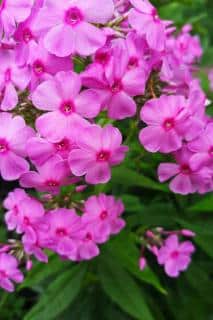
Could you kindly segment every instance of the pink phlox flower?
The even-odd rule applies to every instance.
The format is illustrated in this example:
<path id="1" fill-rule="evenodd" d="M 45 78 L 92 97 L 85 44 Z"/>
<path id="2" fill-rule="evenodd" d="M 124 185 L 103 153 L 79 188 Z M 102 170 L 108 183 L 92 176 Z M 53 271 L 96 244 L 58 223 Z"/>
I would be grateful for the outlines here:
<path id="1" fill-rule="evenodd" d="M 199 135 L 203 128 L 203 123 L 191 115 L 190 110 L 187 110 L 187 100 L 182 96 L 169 95 L 171 96 L 162 95 L 160 98 L 153 99 L 147 102 L 143 107 L 141 111 L 141 120 L 145 122 L 148 126 L 146 128 L 142 129 L 139 136 L 141 144 L 145 147 L 145 149 L 151 152 L 155 152 L 159 151 L 164 153 L 168 153 L 180 149 L 184 139 L 189 141 Z"/>
<path id="2" fill-rule="evenodd" d="M 34 188 L 41 192 L 47 192 L 53 194 L 58 194 L 62 186 L 68 185 L 77 181 L 77 179 L 72 177 L 68 166 L 67 162 L 63 160 L 60 156 L 56 155 L 47 160 L 43 165 L 37 167 L 37 171 L 30 171 L 22 175 L 20 179 L 20 183 L 22 187 L 27 188 Z"/>
<path id="3" fill-rule="evenodd" d="M 213 123 L 209 123 L 206 127 L 202 134 L 199 137 L 188 144 L 188 148 L 193 152 L 196 153 L 191 157 L 190 162 L 190 164 L 192 168 L 196 170 L 197 169 L 203 167 L 201 166 L 206 166 L 212 169 L 213 171 Z"/>
<path id="4" fill-rule="evenodd" d="M 155 50 L 160 51 L 164 50 L 165 46 L 166 34 L 166 27 L 164 23 L 160 18 L 156 9 L 148 0 L 129 0 L 134 8 L 130 10 L 129 17 L 128 15 L 129 22 L 132 28 L 137 31 L 139 35 L 144 35 L 146 38 L 148 44 L 151 48 Z"/>
<path id="5" fill-rule="evenodd" d="M 112 53 L 109 62 L 104 67 L 96 63 L 90 66 L 86 71 L 82 73 L 82 80 L 84 85 L 95 90 L 98 95 L 103 109 L 108 109 L 108 115 L 110 118 L 120 120 L 125 118 L 134 116 L 136 112 L 136 104 L 133 97 L 144 94 L 145 85 L 148 75 L 144 69 L 139 67 L 128 69 L 129 59 L 126 43 L 120 39 L 113 42 Z"/>
<path id="6" fill-rule="evenodd" d="M 84 129 L 78 139 L 77 144 L 79 149 L 71 150 L 68 161 L 72 172 L 75 176 L 79 177 L 85 175 L 86 182 L 93 184 L 104 183 L 109 182 L 111 175 L 111 166 L 117 165 L 122 162 L 128 149 L 128 147 L 121 145 L 122 141 L 122 136 L 119 130 L 111 125 L 107 125 L 106 127 L 102 128 L 97 125 L 92 125 L 89 127 Z"/>
<path id="7" fill-rule="evenodd" d="M 117 200 L 112 196 L 108 196 L 104 194 L 101 194 L 97 196 L 92 196 L 85 202 L 84 213 L 82 217 L 82 221 L 87 227 L 96 243 L 103 243 L 107 241 L 111 235 L 117 234 L 125 227 L 125 223 L 121 216 L 124 210 L 124 206 L 121 200 Z"/>
<path id="8" fill-rule="evenodd" d="M 18 102 L 18 96 L 16 88 L 22 91 L 25 90 L 29 83 L 30 79 L 30 74 L 28 68 L 23 67 L 19 67 L 16 63 L 14 51 L 10 50 L 1 50 L 0 55 L 0 62 L 1 60 L 0 69 L 0 109 L 4 111 L 11 110 L 15 108 Z"/>
<path id="9" fill-rule="evenodd" d="M 29 197 L 23 189 L 15 189 L 15 190 L 9 193 L 7 197 L 4 201 L 3 203 L 4 207 L 7 211 L 5 215 L 5 221 L 7 225 L 8 230 L 11 231 L 16 229 L 19 224 L 20 218 L 20 206 L 22 202 L 29 199 Z"/>
<path id="10" fill-rule="evenodd" d="M 17 24 L 18 24 L 26 20 L 29 16 L 31 12 L 31 10 L 33 6 L 34 0 L 3 0 L 1 1 L 0 10 L 0 30 L 1 34 L 8 38 L 13 34 L 16 28 Z"/>
<path id="11" fill-rule="evenodd" d="M 34 135 L 34 131 L 30 127 L 26 126 L 24 119 L 19 116 L 15 116 L 14 119 L 10 113 L 0 112 L 0 126 L 1 130 L 0 135 L 0 171 L 1 175 L 4 179 L 9 181 L 19 179 L 21 175 L 29 170 L 29 166 L 28 162 L 24 159 L 27 155 L 26 148 L 26 144 L 29 138 L 30 138 Z"/>
<path id="12" fill-rule="evenodd" d="M 38 86 L 32 95 L 32 101 L 37 108 L 41 110 L 50 111 L 37 118 L 36 125 L 37 129 L 43 137 L 51 139 L 56 142 L 63 139 L 69 132 L 79 126 L 84 127 L 88 125 L 87 121 L 81 117 L 92 118 L 97 116 L 100 110 L 100 104 L 96 91 L 91 89 L 80 92 L 81 88 L 81 78 L 75 73 L 71 71 L 69 72 L 60 72 L 51 80 L 45 81 Z"/>
<path id="13" fill-rule="evenodd" d="M 13 292 L 14 290 L 14 285 L 12 281 L 17 282 L 15 283 L 20 283 L 24 280 L 24 276 L 18 268 L 18 262 L 16 258 L 9 254 L 5 253 L 0 253 L 0 287 L 9 292 Z"/>
<path id="14" fill-rule="evenodd" d="M 46 232 L 46 236 L 42 241 L 44 246 L 49 249 L 54 251 L 63 257 L 73 260 L 77 260 L 77 250 L 78 246 L 77 245 L 80 237 L 79 233 L 82 227 L 81 222 L 81 218 L 76 214 L 75 210 L 60 208 L 62 209 L 56 209 L 48 212 L 45 216 L 45 222 L 48 226 L 48 231 Z"/>
<path id="15" fill-rule="evenodd" d="M 39 84 L 46 80 L 51 80 L 53 76 L 57 73 L 61 71 L 71 71 L 73 67 L 72 64 L 71 60 L 69 57 L 61 58 L 54 56 L 56 55 L 51 54 L 44 48 L 42 40 L 38 43 L 33 42 L 31 45 L 29 55 L 28 64 L 30 67 L 31 73 L 31 77 L 30 88 L 32 92 L 36 87 Z"/>
<path id="16" fill-rule="evenodd" d="M 101 5 L 101 11 L 100 8 L 100 4 L 99 0 L 61 0 L 57 2 L 53 0 L 44 1 L 44 5 L 40 10 L 37 18 L 35 22 L 35 26 L 37 30 L 44 34 L 44 45 L 49 52 L 57 56 L 62 57 L 68 56 L 75 53 L 86 56 L 95 53 L 95 51 L 103 46 L 107 40 L 102 30 L 98 29 L 94 24 L 99 23 L 104 24 L 109 21 L 113 14 L 114 6 L 112 0 L 102 0 Z"/>
<path id="17" fill-rule="evenodd" d="M 206 167 L 199 168 L 195 170 L 190 164 L 190 162 L 193 157 L 194 153 L 188 150 L 185 145 L 181 150 L 176 152 L 174 155 L 176 159 L 177 163 L 163 163 L 159 165 L 158 171 L 158 175 L 160 182 L 163 182 L 173 178 L 170 183 L 169 186 L 172 191 L 180 194 L 185 195 L 197 192 L 204 193 L 213 190 L 212 175 L 212 170 Z"/>
<path id="18" fill-rule="evenodd" d="M 191 256 L 195 249 L 193 245 L 190 241 L 185 241 L 181 243 L 179 243 L 178 238 L 176 235 L 170 235 L 165 241 L 164 245 L 159 249 L 158 256 L 158 262 L 160 265 L 164 265 L 164 268 L 167 275 L 171 277 L 178 277 L 181 271 L 185 271 L 188 267 L 191 261 Z"/>
<path id="19" fill-rule="evenodd" d="M 51 139 L 39 137 L 34 137 L 30 139 L 29 140 L 27 144 L 27 149 L 28 155 L 30 159 L 36 166 L 40 166 L 42 165 L 52 157 L 55 155 L 59 155 L 62 159 L 67 160 L 69 155 L 70 151 L 77 148 L 76 139 L 78 132 L 74 130 L 69 134 L 69 135 L 60 140 L 56 141 L 51 141 Z M 80 130 L 79 133 L 80 135 Z"/>

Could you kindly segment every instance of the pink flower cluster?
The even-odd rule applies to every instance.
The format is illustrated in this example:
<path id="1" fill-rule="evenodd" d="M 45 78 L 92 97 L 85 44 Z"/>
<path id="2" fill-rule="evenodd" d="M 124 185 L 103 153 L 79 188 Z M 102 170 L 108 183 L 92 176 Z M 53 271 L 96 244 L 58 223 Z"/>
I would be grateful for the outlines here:
<path id="1" fill-rule="evenodd" d="M 166 274 L 170 277 L 178 277 L 181 271 L 185 271 L 188 267 L 191 261 L 191 257 L 195 250 L 195 247 L 190 240 L 180 242 L 178 237 L 186 237 L 190 238 L 196 236 L 192 231 L 184 229 L 184 230 L 168 232 L 163 230 L 162 228 L 156 228 L 156 230 L 147 230 L 145 237 L 145 241 L 142 241 L 147 244 L 142 246 L 141 255 L 139 262 L 139 268 L 143 271 L 147 264 L 147 260 L 144 254 L 145 249 L 148 249 L 156 258 L 159 265 L 163 265 Z"/>
<path id="2" fill-rule="evenodd" d="M 184 194 L 196 192 L 203 193 L 213 190 L 213 160 L 212 119 L 205 115 L 205 106 L 206 98 L 197 79 L 193 78 L 194 64 L 201 57 L 202 53 L 198 37 L 190 35 L 191 27 L 187 24 L 178 35 L 174 35 L 175 28 L 170 21 L 161 20 L 155 7 L 147 0 L 102 0 L 100 9 L 100 0 L 2 0 L 0 6 L 0 29 L 1 33 L 0 60 L 0 176 L 7 181 L 19 180 L 21 187 L 47 193 L 46 197 L 53 200 L 54 208 L 44 208 L 40 201 L 30 197 L 20 188 L 9 195 L 5 202 L 6 212 L 6 222 L 9 230 L 15 230 L 21 235 L 21 243 L 9 244 L 9 249 L 2 253 L 2 259 L 8 260 L 8 269 L 11 264 L 15 273 L 17 263 L 12 263 L 9 254 L 11 246 L 18 250 L 23 249 L 28 263 L 31 255 L 42 261 L 46 261 L 45 249 L 52 250 L 64 258 L 76 261 L 92 258 L 99 253 L 98 245 L 108 240 L 110 235 L 118 233 L 125 225 L 120 216 L 124 209 L 122 203 L 111 196 L 100 195 L 91 197 L 85 201 L 83 211 L 75 211 L 76 203 L 71 203 L 69 209 L 60 207 L 61 187 L 73 185 L 74 190 L 82 193 L 82 202 L 84 196 L 83 191 L 87 185 L 105 184 L 111 180 L 111 168 L 120 164 L 124 159 L 129 147 L 122 144 L 122 134 L 116 126 L 116 122 L 127 118 L 139 125 L 145 124 L 139 135 L 140 142 L 147 151 L 171 154 L 178 163 L 161 163 L 158 173 L 161 182 L 171 179 L 170 187 L 173 192 Z M 7 279 L 19 281 L 21 277 L 14 277 L 9 272 L 3 281 L 2 287 L 12 288 Z M 4 269 L 0 269 L 0 277 L 4 277 Z"/>
<path id="3" fill-rule="evenodd" d="M 85 202 L 78 215 L 75 209 L 59 208 L 52 210 L 45 210 L 43 204 L 36 199 L 30 196 L 22 189 L 16 189 L 10 193 L 3 203 L 6 210 L 5 221 L 9 231 L 15 230 L 21 237 L 21 241 L 19 245 L 22 249 L 29 265 L 32 255 L 36 257 L 39 261 L 47 263 L 48 259 L 44 249 L 48 249 L 58 254 L 61 258 L 79 262 L 83 260 L 90 260 L 99 254 L 99 245 L 108 241 L 111 235 L 115 235 L 121 231 L 125 225 L 125 221 L 121 218 L 124 208 L 122 201 L 116 199 L 112 196 L 108 196 L 104 194 L 89 197 Z M 11 291 L 14 287 L 7 285 L 9 278 L 17 282 L 22 280 L 20 272 L 16 271 L 17 265 L 17 260 L 5 252 L 16 249 L 16 244 L 2 247 L 0 255 L 0 286 L 7 290 Z M 11 268 L 15 269 L 10 272 L 4 270 L 10 268 L 9 263 L 12 264 Z M 1 259 L 9 262 L 4 264 Z"/>

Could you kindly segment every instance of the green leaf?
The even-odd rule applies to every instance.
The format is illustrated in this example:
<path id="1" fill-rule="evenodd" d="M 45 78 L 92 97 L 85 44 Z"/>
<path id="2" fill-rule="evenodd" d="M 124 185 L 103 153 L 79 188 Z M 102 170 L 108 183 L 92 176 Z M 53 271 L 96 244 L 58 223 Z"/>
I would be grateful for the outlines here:
<path id="1" fill-rule="evenodd" d="M 132 277 L 119 265 L 114 263 L 112 259 L 106 259 L 108 258 L 103 256 L 99 265 L 99 272 L 100 280 L 104 290 L 109 297 L 123 310 L 133 317 L 134 319 L 141 320 L 154 320 L 147 304 L 146 303 L 144 296 L 141 290 Z"/>
<path id="2" fill-rule="evenodd" d="M 37 263 L 27 275 L 24 282 L 19 286 L 19 290 L 28 287 L 35 287 L 39 284 L 44 281 L 49 277 L 53 276 L 56 274 L 65 267 L 65 262 L 60 260 L 57 255 L 54 255 L 49 258 L 48 264 Z"/>
<path id="3" fill-rule="evenodd" d="M 152 270 L 147 266 L 142 272 L 139 268 L 138 263 L 139 255 L 139 251 L 135 245 L 130 235 L 126 232 L 122 232 L 121 234 L 107 244 L 106 248 L 106 252 L 108 253 L 107 257 L 114 260 L 119 264 L 120 264 L 139 280 L 147 283 L 153 286 L 162 293 L 166 294 L 165 289 L 161 285 L 159 280 Z"/>
<path id="4" fill-rule="evenodd" d="M 47 320 L 58 319 L 58 315 L 66 309 L 73 300 L 74 300 L 81 290 L 82 284 L 86 270 L 86 264 L 82 263 L 78 265 L 71 268 L 71 269 L 64 272 L 50 284 L 39 301 L 31 310 L 25 317 L 24 320 Z"/>
<path id="5" fill-rule="evenodd" d="M 185 221 L 181 219 L 177 219 L 177 222 L 181 224 L 184 228 L 187 228 L 195 232 L 196 234 L 194 240 L 209 256 L 213 258 L 213 232 L 212 225 L 207 222 L 194 222 L 193 224 Z"/>
<path id="6" fill-rule="evenodd" d="M 213 212 L 213 196 L 212 194 L 210 195 L 205 196 L 205 198 L 189 207 L 190 212 L 191 211 L 198 212 L 196 211 L 205 212 Z"/>
<path id="7" fill-rule="evenodd" d="M 112 179 L 111 183 L 121 185 L 127 187 L 139 187 L 166 192 L 169 192 L 167 186 L 154 181 L 148 177 L 145 176 L 136 172 L 136 171 L 121 166 L 113 169 Z"/>

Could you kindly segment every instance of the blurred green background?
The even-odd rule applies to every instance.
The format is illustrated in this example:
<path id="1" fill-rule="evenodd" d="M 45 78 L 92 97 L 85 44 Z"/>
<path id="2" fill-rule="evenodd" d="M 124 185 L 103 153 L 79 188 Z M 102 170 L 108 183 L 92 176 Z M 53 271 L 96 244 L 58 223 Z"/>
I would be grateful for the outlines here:
<path id="1" fill-rule="evenodd" d="M 50 261 L 48 265 L 36 264 L 32 271 L 28 273 L 25 281 L 14 294 L 7 294 L 0 290 L 0 320 L 132 320 L 213 320 L 212 298 L 213 286 L 212 280 L 213 274 L 213 195 L 200 196 L 196 195 L 185 197 L 177 196 L 169 192 L 166 186 L 157 183 L 156 170 L 158 164 L 163 159 L 160 155 L 153 156 L 145 153 L 141 153 L 139 144 L 135 138 L 130 143 L 131 151 L 123 165 L 113 171 L 113 180 L 105 187 L 96 187 L 95 193 L 102 191 L 111 193 L 122 198 L 126 205 L 126 212 L 127 228 L 119 236 L 114 238 L 102 247 L 102 254 L 96 259 L 88 263 L 83 263 L 76 265 L 69 262 L 61 262 L 56 256 L 50 256 Z M 143 272 L 139 271 L 137 266 L 139 254 L 133 231 L 139 228 L 145 228 L 151 226 L 161 226 L 174 229 L 183 227 L 191 229 L 197 233 L 195 240 L 197 247 L 192 263 L 188 271 L 180 276 L 177 280 L 169 279 L 150 257 L 150 267 Z M 200 35 L 204 51 L 199 74 L 204 88 L 209 98 L 213 98 L 210 91 L 206 71 L 213 63 L 213 0 L 182 0 L 178 1 L 164 0 L 152 0 L 159 10 L 162 18 L 174 20 L 178 28 L 187 23 L 192 23 L 194 32 Z M 2 213 L 2 221 L 0 229 L 0 238 L 2 242 L 6 237 Z M 1 184 L 1 198 L 10 185 Z M 129 123 L 123 122 L 121 126 L 122 132 Z M 212 114 L 212 105 L 207 110 Z"/>

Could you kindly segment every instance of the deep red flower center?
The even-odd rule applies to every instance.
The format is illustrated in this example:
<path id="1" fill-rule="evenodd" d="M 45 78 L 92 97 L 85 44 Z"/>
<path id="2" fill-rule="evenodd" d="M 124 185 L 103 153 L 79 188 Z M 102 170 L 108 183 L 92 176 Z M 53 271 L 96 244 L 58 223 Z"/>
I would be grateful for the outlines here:
<path id="1" fill-rule="evenodd" d="M 108 151 L 103 150 L 98 153 L 96 159 L 97 157 L 97 161 L 104 162 L 104 161 L 108 161 L 110 157 L 110 152 Z"/>
<path id="2" fill-rule="evenodd" d="M 173 118 L 169 118 L 165 120 L 163 124 L 163 128 L 167 131 L 168 131 L 174 128 L 175 124 L 175 122 Z"/>
<path id="3" fill-rule="evenodd" d="M 2 139 L 0 139 L 0 154 L 1 154 L 5 153 L 9 150 L 8 145 L 6 141 Z"/>
<path id="4" fill-rule="evenodd" d="M 21 35 L 23 35 L 23 39 L 25 43 L 27 43 L 34 38 L 33 37 L 33 36 L 30 29 L 27 28 L 23 30 L 23 34 Z"/>
<path id="5" fill-rule="evenodd" d="M 187 164 L 182 164 L 180 170 L 181 168 L 181 173 L 186 174 L 184 175 L 189 175 L 191 173 L 191 169 L 189 165 Z"/>
<path id="6" fill-rule="evenodd" d="M 129 69 L 130 68 L 138 67 L 138 58 L 136 57 L 131 57 L 129 60 L 128 67 L 129 65 Z"/>
<path id="7" fill-rule="evenodd" d="M 78 9 L 80 8 L 74 7 L 72 7 L 68 9 L 65 14 L 65 22 L 71 26 L 75 26 L 80 23 L 83 19 L 84 18 L 82 12 Z"/>
<path id="8" fill-rule="evenodd" d="M 170 256 L 172 259 L 177 259 L 179 255 L 179 252 L 176 250 L 172 252 Z"/>
<path id="9" fill-rule="evenodd" d="M 101 220 L 105 220 L 108 216 L 108 212 L 105 210 L 101 212 L 100 217 Z"/>
<path id="10" fill-rule="evenodd" d="M 60 152 L 60 151 L 64 151 L 69 150 L 70 145 L 69 140 L 65 138 L 66 139 L 64 139 L 58 143 L 55 143 L 55 146 L 56 150 Z"/>
<path id="11" fill-rule="evenodd" d="M 97 52 L 95 56 L 95 61 L 103 65 L 106 65 L 108 62 L 110 58 L 110 56 L 108 52 L 103 52 L 103 51 L 101 52 Z"/>
<path id="12" fill-rule="evenodd" d="M 68 116 L 74 112 L 75 112 L 75 106 L 73 102 L 71 101 L 66 101 L 62 103 L 60 108 L 61 112 L 67 116 Z"/>
<path id="13" fill-rule="evenodd" d="M 87 242 L 92 240 L 93 239 L 92 234 L 88 232 L 86 235 L 84 240 Z"/>
<path id="14" fill-rule="evenodd" d="M 61 228 L 57 228 L 56 231 L 56 235 L 60 237 L 64 237 L 68 235 L 68 233 L 66 229 L 62 227 Z"/>
<path id="15" fill-rule="evenodd" d="M 49 187 L 55 187 L 59 186 L 59 182 L 55 180 L 48 180 L 47 182 L 46 180 L 46 185 Z"/>
<path id="16" fill-rule="evenodd" d="M 7 278 L 7 275 L 5 271 L 4 270 L 0 270 L 0 278 Z"/>
<path id="17" fill-rule="evenodd" d="M 24 219 L 24 224 L 26 225 L 30 225 L 30 221 L 28 217 L 25 216 Z"/>
<path id="18" fill-rule="evenodd" d="M 152 16 L 154 21 L 157 22 L 161 21 L 160 20 L 160 19 L 157 11 L 154 7 L 151 13 Z"/>
<path id="19" fill-rule="evenodd" d="M 212 158 L 213 156 L 213 146 L 211 146 L 209 150 L 209 154 Z"/>
<path id="20" fill-rule="evenodd" d="M 120 80 L 116 80 L 118 81 L 115 81 L 111 87 L 111 91 L 114 95 L 115 94 L 121 91 L 122 89 L 122 84 Z"/>
<path id="21" fill-rule="evenodd" d="M 33 63 L 33 70 L 35 74 L 39 76 L 43 74 L 45 72 L 45 68 L 43 63 L 41 62 L 43 61 L 37 60 Z"/>

